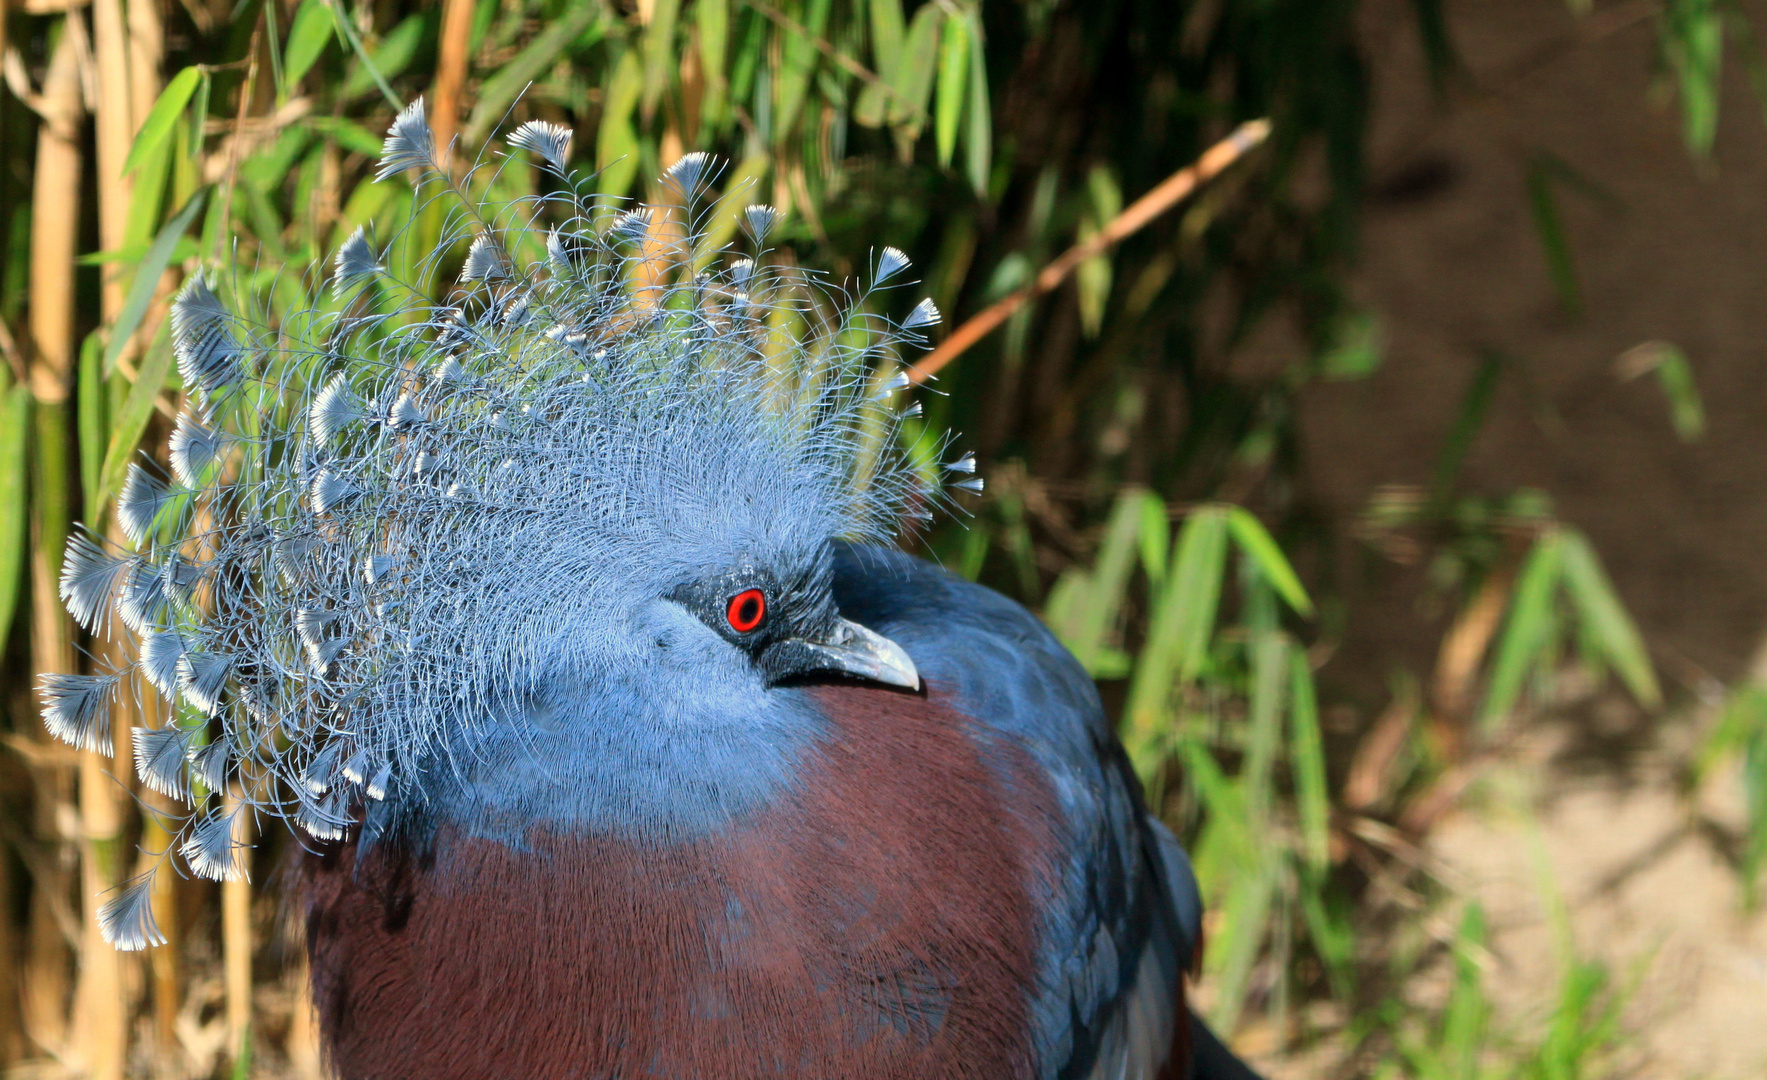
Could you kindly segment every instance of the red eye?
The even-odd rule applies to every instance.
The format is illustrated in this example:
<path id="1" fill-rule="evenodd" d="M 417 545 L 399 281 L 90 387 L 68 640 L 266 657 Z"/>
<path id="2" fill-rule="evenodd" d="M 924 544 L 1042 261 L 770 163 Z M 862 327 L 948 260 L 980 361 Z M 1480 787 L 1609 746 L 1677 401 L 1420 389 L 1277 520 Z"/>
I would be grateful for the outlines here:
<path id="1" fill-rule="evenodd" d="M 747 633 L 757 628 L 765 618 L 766 610 L 766 597 L 760 589 L 751 588 L 738 593 L 730 599 L 727 609 L 727 619 L 731 627 L 739 633 Z"/>

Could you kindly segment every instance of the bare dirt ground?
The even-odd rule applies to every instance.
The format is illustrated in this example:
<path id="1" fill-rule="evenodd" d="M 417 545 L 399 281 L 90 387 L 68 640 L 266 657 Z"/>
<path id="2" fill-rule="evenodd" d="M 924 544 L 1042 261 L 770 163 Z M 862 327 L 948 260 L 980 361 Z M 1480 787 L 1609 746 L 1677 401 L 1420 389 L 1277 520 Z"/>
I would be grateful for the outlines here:
<path id="1" fill-rule="evenodd" d="M 1379 0 L 1366 13 L 1375 84 L 1371 187 L 1357 290 L 1385 330 L 1386 365 L 1370 380 L 1317 387 L 1303 404 L 1307 497 L 1336 535 L 1335 567 L 1351 605 L 1346 637 L 1323 678 L 1369 711 L 1380 708 L 1393 670 L 1429 671 L 1448 611 L 1418 608 L 1422 569 L 1393 567 L 1350 538 L 1352 521 L 1381 484 L 1423 484 L 1478 361 L 1495 350 L 1511 358 L 1464 475 L 1468 490 L 1496 495 L 1526 486 L 1546 491 L 1561 517 L 1589 533 L 1658 660 L 1680 719 L 1649 723 L 1615 703 L 1536 723 L 1429 838 L 1444 875 L 1484 904 L 1493 924 L 1489 990 L 1506 1019 L 1524 1024 L 1547 1005 L 1557 974 L 1537 849 L 1568 906 L 1579 948 L 1621 973 L 1647 962 L 1626 1013 L 1629 1075 L 1670 1080 L 1741 1080 L 1767 1076 L 1767 916 L 1743 916 L 1718 826 L 1737 823 L 1741 802 L 1733 772 L 1691 797 L 1681 789 L 1689 755 L 1713 717 L 1698 700 L 1745 673 L 1767 626 L 1767 127 L 1734 50 L 1727 63 L 1716 153 L 1708 163 L 1690 161 L 1657 58 L 1654 3 L 1601 3 L 1579 21 L 1562 0 L 1485 0 L 1447 5 L 1465 69 L 1445 103 L 1432 96 L 1406 2 Z M 1570 315 L 1556 296 L 1528 204 L 1527 169 L 1548 154 L 1606 194 L 1558 190 L 1584 307 Z M 1676 343 L 1691 358 L 1707 412 L 1707 434 L 1688 444 L 1675 436 L 1655 382 L 1616 378 L 1615 359 L 1627 349 L 1653 338 Z"/>

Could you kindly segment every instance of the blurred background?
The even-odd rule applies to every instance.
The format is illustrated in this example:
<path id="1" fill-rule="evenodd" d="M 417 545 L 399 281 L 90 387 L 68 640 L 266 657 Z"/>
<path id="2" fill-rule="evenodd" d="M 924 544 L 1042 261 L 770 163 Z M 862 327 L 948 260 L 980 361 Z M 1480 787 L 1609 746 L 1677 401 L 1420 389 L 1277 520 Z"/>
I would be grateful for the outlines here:
<path id="1" fill-rule="evenodd" d="M 1098 679 L 1158 809 L 1189 843 L 1210 905 L 1199 1004 L 1273 1078 L 1746 1078 L 1767 1075 L 1767 562 L 1767 122 L 1767 5 L 1748 0 L 312 0 L 8 0 L 0 8 L 0 708 L 0 1073 L 22 1077 L 320 1076 L 300 954 L 274 885 L 287 838 L 265 837 L 250 885 L 157 877 L 166 948 L 119 956 L 96 937 L 95 906 L 165 834 L 130 770 L 51 742 L 38 719 L 33 673 L 71 670 L 114 645 L 77 636 L 55 593 L 71 523 L 114 533 L 108 507 L 131 455 L 161 453 L 181 396 L 165 315 L 169 296 L 199 266 L 237 263 L 238 288 L 277 319 L 321 300 L 306 275 L 358 226 L 417 228 L 409 184 L 371 178 L 385 125 L 418 95 L 461 160 L 502 153 L 497 133 L 538 117 L 573 128 L 576 160 L 608 197 L 641 197 L 682 153 L 711 149 L 727 162 L 724 185 L 787 211 L 778 258 L 844 278 L 887 242 L 911 254 L 950 332 L 1006 297 L 1024 300 L 991 334 L 941 352 L 916 439 L 950 428 L 980 456 L 988 494 L 913 544 L 1040 611 Z M 1159 186 L 1244 122 L 1266 118 L 1269 138 L 1219 153 L 1186 200 Z M 522 162 L 499 173 L 509 199 L 542 189 Z M 1071 275 L 1038 273 L 1089 240 Z M 1159 213 L 1123 215 L 1151 191 Z"/>

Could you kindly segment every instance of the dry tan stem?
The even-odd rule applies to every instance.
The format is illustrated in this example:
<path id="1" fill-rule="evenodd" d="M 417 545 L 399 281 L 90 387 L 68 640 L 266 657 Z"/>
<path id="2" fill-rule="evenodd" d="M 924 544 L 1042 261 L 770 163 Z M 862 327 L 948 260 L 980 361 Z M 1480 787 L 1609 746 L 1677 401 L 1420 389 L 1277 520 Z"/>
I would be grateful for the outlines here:
<path id="1" fill-rule="evenodd" d="M 908 371 L 913 383 L 923 383 L 1006 320 L 1024 303 L 1059 286 L 1078 266 L 1141 229 L 1265 141 L 1271 128 L 1268 120 L 1253 120 L 1240 125 L 1233 133 L 1208 149 L 1198 160 L 1175 173 L 1137 200 L 1091 238 L 1074 246 L 1040 271 L 1034 280 L 968 320 Z"/>

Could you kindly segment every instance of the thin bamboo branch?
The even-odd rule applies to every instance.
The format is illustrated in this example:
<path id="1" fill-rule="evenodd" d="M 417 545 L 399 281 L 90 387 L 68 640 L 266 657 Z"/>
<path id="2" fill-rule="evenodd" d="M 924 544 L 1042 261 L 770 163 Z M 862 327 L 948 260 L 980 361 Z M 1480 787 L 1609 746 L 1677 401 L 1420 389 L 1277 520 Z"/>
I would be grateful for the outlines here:
<path id="1" fill-rule="evenodd" d="M 966 321 L 909 370 L 909 379 L 916 384 L 926 381 L 1010 317 L 1019 308 L 1034 297 L 1052 292 L 1078 267 L 1149 224 L 1265 141 L 1270 131 L 1269 120 L 1258 119 L 1241 124 L 1231 135 L 1210 147 L 1197 161 L 1178 171 L 1137 200 L 1091 238 L 1076 245 L 1041 270 L 1034 280 Z"/>

